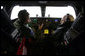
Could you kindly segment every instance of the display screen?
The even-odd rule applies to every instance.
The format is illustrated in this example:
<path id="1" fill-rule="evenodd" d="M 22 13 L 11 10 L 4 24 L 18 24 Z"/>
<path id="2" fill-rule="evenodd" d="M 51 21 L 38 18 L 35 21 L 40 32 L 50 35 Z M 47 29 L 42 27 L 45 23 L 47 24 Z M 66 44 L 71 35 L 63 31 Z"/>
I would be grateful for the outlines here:
<path id="1" fill-rule="evenodd" d="M 55 22 L 58 22 L 58 19 L 55 19 Z"/>
<path id="2" fill-rule="evenodd" d="M 33 23 L 37 23 L 37 19 L 33 19 Z"/>

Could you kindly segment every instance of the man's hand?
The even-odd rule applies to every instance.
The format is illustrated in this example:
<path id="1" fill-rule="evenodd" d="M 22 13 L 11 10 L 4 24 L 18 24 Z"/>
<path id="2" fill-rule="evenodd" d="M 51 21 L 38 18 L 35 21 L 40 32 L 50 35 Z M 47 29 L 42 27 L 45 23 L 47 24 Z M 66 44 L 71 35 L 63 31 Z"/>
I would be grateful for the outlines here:
<path id="1" fill-rule="evenodd" d="M 42 23 L 43 24 L 39 25 L 39 30 L 41 30 L 44 24 Z"/>

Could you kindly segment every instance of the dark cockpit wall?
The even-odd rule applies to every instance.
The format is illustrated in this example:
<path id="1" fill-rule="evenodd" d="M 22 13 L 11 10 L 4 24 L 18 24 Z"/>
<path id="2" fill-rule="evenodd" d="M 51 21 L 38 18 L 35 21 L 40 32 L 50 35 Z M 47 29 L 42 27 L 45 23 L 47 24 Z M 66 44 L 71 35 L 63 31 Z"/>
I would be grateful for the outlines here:
<path id="1" fill-rule="evenodd" d="M 21 6 L 41 6 L 41 10 L 43 18 L 45 15 L 45 6 L 66 6 L 70 5 L 70 6 L 74 7 L 76 13 L 76 17 L 81 10 L 81 6 L 85 3 L 82 1 L 1 1 L 1 5 L 4 6 L 4 10 L 5 9 L 9 16 L 10 17 L 11 16 L 11 12 L 14 6 L 18 5 Z"/>

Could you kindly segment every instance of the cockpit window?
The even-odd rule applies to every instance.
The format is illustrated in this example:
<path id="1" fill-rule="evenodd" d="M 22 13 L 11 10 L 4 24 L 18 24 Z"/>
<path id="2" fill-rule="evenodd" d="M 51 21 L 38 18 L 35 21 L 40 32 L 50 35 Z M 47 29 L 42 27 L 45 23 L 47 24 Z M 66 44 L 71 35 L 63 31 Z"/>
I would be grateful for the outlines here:
<path id="1" fill-rule="evenodd" d="M 28 16 L 33 17 L 37 17 L 35 16 L 41 17 L 41 10 L 40 6 L 15 6 L 12 11 L 11 16 L 11 20 L 16 19 L 14 18 L 18 18 L 18 15 L 19 11 L 24 9 L 28 11 L 30 15 Z"/>
<path id="2" fill-rule="evenodd" d="M 45 17 L 52 17 L 63 18 L 63 16 L 64 16 L 68 13 L 72 15 L 74 18 L 75 20 L 76 16 L 75 11 L 73 7 L 72 6 L 62 7 L 49 6 L 46 6 Z"/>
<path id="3" fill-rule="evenodd" d="M 1 6 L 1 9 L 3 9 L 3 6 Z"/>

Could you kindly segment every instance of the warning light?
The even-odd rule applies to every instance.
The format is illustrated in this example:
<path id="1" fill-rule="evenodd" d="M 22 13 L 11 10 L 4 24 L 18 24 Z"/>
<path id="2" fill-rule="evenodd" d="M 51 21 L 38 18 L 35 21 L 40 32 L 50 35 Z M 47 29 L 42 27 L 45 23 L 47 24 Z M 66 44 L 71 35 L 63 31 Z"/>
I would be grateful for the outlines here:
<path id="1" fill-rule="evenodd" d="M 49 30 L 47 29 L 45 29 L 44 32 L 44 34 L 49 34 Z"/>

